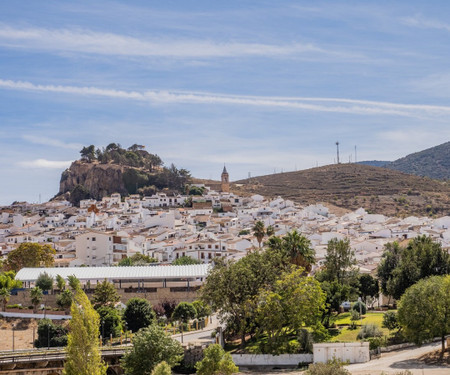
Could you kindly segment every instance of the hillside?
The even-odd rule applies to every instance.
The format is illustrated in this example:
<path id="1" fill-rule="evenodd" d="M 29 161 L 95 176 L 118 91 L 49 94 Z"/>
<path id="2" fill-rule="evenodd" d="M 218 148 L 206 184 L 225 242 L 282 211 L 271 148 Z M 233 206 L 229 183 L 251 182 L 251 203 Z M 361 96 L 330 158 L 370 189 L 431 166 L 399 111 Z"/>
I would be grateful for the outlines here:
<path id="1" fill-rule="evenodd" d="M 353 210 L 362 207 L 370 212 L 402 216 L 413 215 L 450 215 L 450 186 L 444 182 L 406 174 L 397 171 L 381 168 L 357 164 L 339 164 L 299 171 L 262 176 L 235 182 L 232 187 L 233 192 L 244 194 L 259 194 L 269 197 L 281 196 L 295 201 L 301 204 L 309 204 L 322 202 Z"/>
<path id="2" fill-rule="evenodd" d="M 105 149 L 101 150 L 92 145 L 84 148 L 80 151 L 81 159 L 72 163 L 70 167 L 63 172 L 61 176 L 59 192 L 57 196 L 64 196 L 74 204 L 78 204 L 80 200 L 91 198 L 98 200 L 113 193 L 118 193 L 125 195 L 139 193 L 145 195 L 149 195 L 161 190 L 166 189 L 176 192 L 183 192 L 186 183 L 191 179 L 188 171 L 184 169 L 178 169 L 173 165 L 165 168 L 162 161 L 157 155 L 146 152 L 144 146 L 134 145 L 126 149 L 115 143 L 111 143 Z"/>
<path id="3" fill-rule="evenodd" d="M 438 179 L 450 180 L 450 142 L 447 142 L 440 145 L 415 153 L 408 155 L 393 162 L 386 164 L 385 168 L 396 170 L 406 173 Z"/>

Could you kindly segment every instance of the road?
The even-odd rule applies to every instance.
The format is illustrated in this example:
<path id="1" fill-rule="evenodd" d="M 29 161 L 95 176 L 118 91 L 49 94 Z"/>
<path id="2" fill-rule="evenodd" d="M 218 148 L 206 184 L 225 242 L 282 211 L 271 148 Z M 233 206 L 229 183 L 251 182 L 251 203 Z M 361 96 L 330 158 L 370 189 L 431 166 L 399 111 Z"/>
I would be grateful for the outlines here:
<path id="1" fill-rule="evenodd" d="M 408 370 L 414 375 L 450 375 L 450 365 L 444 366 L 434 366 L 428 365 L 416 359 L 417 358 L 431 351 L 440 349 L 441 345 L 440 341 L 435 343 L 428 344 L 419 348 L 407 349 L 383 354 L 381 358 L 372 360 L 370 362 L 359 364 L 353 364 L 345 367 L 350 371 L 352 375 L 379 375 L 383 372 L 387 375 L 398 373 L 402 371 Z"/>
<path id="2" fill-rule="evenodd" d="M 187 343 L 195 343 L 199 342 L 201 343 L 206 342 L 210 343 L 213 339 L 211 336 L 212 333 L 220 324 L 217 317 L 213 316 L 211 319 L 211 323 L 209 323 L 207 327 L 202 330 L 188 333 L 183 333 L 183 338 L 181 338 L 181 334 L 172 335 L 173 338 L 180 342 Z"/>

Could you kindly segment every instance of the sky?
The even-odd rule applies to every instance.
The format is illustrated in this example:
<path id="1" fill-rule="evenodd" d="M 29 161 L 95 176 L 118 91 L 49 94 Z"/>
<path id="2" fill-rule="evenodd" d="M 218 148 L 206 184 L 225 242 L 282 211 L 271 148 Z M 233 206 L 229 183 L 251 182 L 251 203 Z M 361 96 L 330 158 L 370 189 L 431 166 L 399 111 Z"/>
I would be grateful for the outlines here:
<path id="1" fill-rule="evenodd" d="M 450 140 L 450 1 L 294 1 L 131 1 L 0 1 L 0 206 L 23 200 L 30 202 L 46 201 L 58 192 L 60 175 L 79 155 L 81 147 L 92 144 L 102 148 L 113 141 L 127 147 L 136 143 L 146 146 L 147 151 L 158 154 L 166 163 L 190 170 L 194 177 L 219 179 L 225 162 L 232 181 L 252 176 L 303 169 L 334 163 L 336 159 L 336 140 L 340 143 L 341 161 L 349 162 L 357 160 L 393 160 Z"/>

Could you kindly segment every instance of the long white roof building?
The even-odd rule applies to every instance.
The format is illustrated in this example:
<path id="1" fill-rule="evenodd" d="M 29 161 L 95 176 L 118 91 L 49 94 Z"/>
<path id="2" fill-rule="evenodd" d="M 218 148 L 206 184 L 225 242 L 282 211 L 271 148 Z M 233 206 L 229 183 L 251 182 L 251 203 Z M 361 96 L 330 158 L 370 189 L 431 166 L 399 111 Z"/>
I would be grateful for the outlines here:
<path id="1" fill-rule="evenodd" d="M 67 280 L 68 276 L 75 275 L 80 281 L 95 280 L 139 280 L 143 281 L 160 280 L 169 280 L 204 279 L 207 275 L 211 265 L 207 264 L 200 264 L 198 265 L 168 266 L 139 266 L 117 267 L 84 267 L 38 268 L 22 268 L 16 275 L 15 279 L 25 282 L 35 282 L 39 275 L 45 272 L 55 279 L 58 274 Z"/>

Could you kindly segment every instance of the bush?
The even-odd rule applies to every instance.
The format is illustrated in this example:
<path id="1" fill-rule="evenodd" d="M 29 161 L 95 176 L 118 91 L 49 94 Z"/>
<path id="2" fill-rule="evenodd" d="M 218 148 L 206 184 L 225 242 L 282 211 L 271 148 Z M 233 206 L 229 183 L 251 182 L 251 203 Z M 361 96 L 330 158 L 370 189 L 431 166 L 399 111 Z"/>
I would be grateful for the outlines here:
<path id="1" fill-rule="evenodd" d="M 390 331 L 392 330 L 399 329 L 400 327 L 398 322 L 397 313 L 393 311 L 388 311 L 383 315 L 382 328 L 386 328 Z"/>
<path id="2" fill-rule="evenodd" d="M 170 375 L 172 374 L 171 367 L 164 361 L 162 361 L 155 367 L 151 374 L 152 375 Z"/>
<path id="3" fill-rule="evenodd" d="M 343 363 L 337 360 L 334 360 L 327 363 L 320 363 L 310 364 L 308 369 L 305 373 L 305 375 L 350 375 L 349 371 L 343 368 Z"/>
<path id="4" fill-rule="evenodd" d="M 203 360 L 199 361 L 195 366 L 198 375 L 213 375 L 217 374 L 224 375 L 228 375 L 239 372 L 239 368 L 235 365 L 230 354 L 225 352 L 223 348 L 218 344 L 213 344 L 204 350 L 204 356 Z"/>
<path id="5" fill-rule="evenodd" d="M 357 336 L 357 340 L 358 338 L 359 340 L 368 338 L 373 337 L 380 337 L 384 335 L 378 326 L 374 324 L 366 324 L 368 325 L 363 325 L 360 331 Z"/>
<path id="6" fill-rule="evenodd" d="M 39 322 L 37 331 L 38 337 L 35 341 L 35 347 L 46 347 L 48 346 L 53 347 L 61 347 L 67 345 L 67 336 L 68 330 L 64 327 L 60 325 L 55 324 L 49 319 L 41 319 Z"/>
<path id="7" fill-rule="evenodd" d="M 354 310 L 358 312 L 359 313 L 361 311 L 362 315 L 365 315 L 367 311 L 367 307 L 366 306 L 363 302 L 359 301 L 353 305 L 352 310 Z M 360 308 L 361 305 L 361 309 Z"/>

